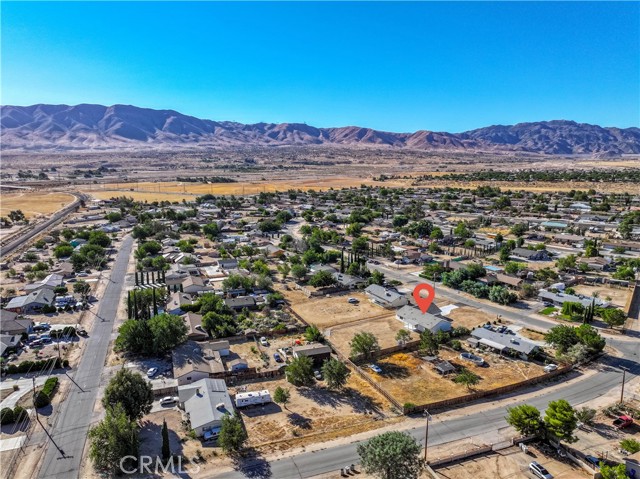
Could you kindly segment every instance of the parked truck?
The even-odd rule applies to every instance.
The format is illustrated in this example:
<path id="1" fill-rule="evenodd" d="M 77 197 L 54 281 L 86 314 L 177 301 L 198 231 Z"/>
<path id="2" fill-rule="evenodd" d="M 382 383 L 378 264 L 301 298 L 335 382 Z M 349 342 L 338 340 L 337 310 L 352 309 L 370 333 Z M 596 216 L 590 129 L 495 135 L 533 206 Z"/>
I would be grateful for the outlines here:
<path id="1" fill-rule="evenodd" d="M 612 424 L 615 428 L 620 429 L 626 428 L 627 427 L 633 424 L 633 420 L 630 416 L 622 415 L 615 419 L 614 420 Z"/>
<path id="2" fill-rule="evenodd" d="M 268 390 L 263 390 L 259 391 L 238 393 L 235 398 L 235 403 L 237 408 L 256 405 L 263 405 L 271 402 L 272 400 L 270 394 Z"/>

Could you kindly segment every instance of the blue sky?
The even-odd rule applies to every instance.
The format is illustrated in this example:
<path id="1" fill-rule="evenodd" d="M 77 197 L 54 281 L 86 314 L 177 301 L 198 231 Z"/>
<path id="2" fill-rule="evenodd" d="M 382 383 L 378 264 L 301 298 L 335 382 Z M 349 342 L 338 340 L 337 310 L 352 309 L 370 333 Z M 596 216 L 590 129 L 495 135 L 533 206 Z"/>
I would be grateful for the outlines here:
<path id="1" fill-rule="evenodd" d="M 2 57 L 1 104 L 67 103 L 131 104 L 144 107 L 173 109 L 202 118 L 246 122 L 303 122 L 322 127 L 356 125 L 392 131 L 432 130 L 457 132 L 488 125 L 558 119 L 625 127 L 640 125 L 640 4 L 636 2 L 465 3 L 172 3 L 166 2 L 54 3 L 2 1 Z"/>

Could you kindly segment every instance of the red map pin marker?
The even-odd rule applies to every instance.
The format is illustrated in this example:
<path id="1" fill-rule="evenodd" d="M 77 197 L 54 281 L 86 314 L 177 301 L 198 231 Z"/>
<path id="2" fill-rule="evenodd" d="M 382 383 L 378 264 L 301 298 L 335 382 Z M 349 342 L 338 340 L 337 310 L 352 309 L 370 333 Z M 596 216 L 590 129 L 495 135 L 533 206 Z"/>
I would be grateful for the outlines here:
<path id="1" fill-rule="evenodd" d="M 428 310 L 433 301 L 435 297 L 435 292 L 434 287 L 428 284 L 424 283 L 416 286 L 413 292 L 413 296 L 415 300 L 423 314 Z M 423 291 L 428 292 L 428 296 L 424 297 L 419 294 Z"/>

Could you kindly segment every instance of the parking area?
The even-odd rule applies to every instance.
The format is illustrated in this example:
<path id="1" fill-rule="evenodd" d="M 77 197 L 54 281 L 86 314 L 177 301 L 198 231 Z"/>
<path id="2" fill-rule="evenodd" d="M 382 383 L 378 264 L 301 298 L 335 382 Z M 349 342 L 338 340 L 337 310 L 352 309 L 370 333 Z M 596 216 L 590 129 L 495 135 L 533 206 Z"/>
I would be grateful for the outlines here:
<path id="1" fill-rule="evenodd" d="M 167 358 L 160 359 L 156 358 L 137 358 L 126 363 L 125 367 L 133 370 L 150 379 L 173 378 L 173 368 L 171 359 Z"/>

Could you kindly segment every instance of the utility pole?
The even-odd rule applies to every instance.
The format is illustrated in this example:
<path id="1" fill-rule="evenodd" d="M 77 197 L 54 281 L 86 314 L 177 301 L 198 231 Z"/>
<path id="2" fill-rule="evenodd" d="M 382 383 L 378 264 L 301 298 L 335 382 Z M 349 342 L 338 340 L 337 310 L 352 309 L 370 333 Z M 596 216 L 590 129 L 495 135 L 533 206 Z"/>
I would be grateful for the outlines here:
<path id="1" fill-rule="evenodd" d="M 424 458 L 425 463 L 428 463 L 427 459 L 428 447 L 429 424 L 431 417 L 427 410 L 423 410 L 423 415 L 426 419 L 425 439 Z"/>
<path id="2" fill-rule="evenodd" d="M 626 372 L 628 369 L 628 368 L 621 366 L 620 369 L 621 369 L 623 374 L 622 378 L 621 393 L 620 400 L 620 404 L 623 404 L 624 395 L 625 381 Z"/>

